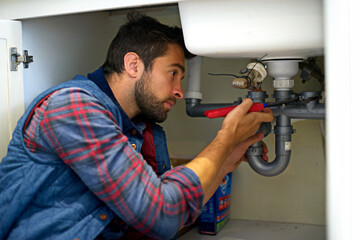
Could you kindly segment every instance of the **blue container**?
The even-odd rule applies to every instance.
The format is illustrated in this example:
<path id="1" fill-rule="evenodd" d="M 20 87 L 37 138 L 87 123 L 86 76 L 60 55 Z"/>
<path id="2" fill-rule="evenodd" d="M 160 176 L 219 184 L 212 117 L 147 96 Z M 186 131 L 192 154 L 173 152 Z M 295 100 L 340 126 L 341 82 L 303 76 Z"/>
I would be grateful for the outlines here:
<path id="1" fill-rule="evenodd" d="M 215 235 L 222 229 L 225 224 L 229 219 L 230 201 L 231 187 L 232 177 L 232 173 L 228 173 L 225 177 L 220 185 L 214 194 L 204 206 L 201 213 L 200 218 L 200 234 L 206 234 Z"/>

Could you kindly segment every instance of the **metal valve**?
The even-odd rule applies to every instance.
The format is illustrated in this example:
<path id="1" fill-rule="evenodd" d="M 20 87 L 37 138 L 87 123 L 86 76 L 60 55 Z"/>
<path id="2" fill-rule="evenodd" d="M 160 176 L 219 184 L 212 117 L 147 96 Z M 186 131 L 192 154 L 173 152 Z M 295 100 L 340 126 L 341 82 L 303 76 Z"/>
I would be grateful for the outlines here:
<path id="1" fill-rule="evenodd" d="M 247 65 L 247 68 L 242 70 L 241 73 L 242 75 L 236 78 L 232 81 L 232 87 L 236 88 L 245 89 L 256 89 L 260 88 L 262 82 L 267 75 L 265 65 L 260 62 L 252 62 Z"/>

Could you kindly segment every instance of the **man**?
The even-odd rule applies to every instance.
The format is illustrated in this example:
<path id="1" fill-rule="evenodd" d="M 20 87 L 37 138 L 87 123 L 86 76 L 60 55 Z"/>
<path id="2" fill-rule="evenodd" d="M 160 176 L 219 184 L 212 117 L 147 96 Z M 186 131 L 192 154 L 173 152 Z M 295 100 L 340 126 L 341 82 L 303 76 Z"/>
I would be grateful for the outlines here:
<path id="1" fill-rule="evenodd" d="M 15 239 L 132 239 L 141 238 L 172 239 L 182 226 L 192 223 L 198 216 L 203 205 L 214 193 L 224 176 L 239 165 L 247 148 L 252 144 L 262 139 L 263 133 L 254 134 L 262 121 L 272 121 L 273 117 L 269 108 L 261 113 L 247 113 L 253 101 L 247 99 L 224 119 L 222 127 L 213 141 L 194 159 L 185 166 L 170 169 L 168 154 L 164 132 L 156 122 L 162 122 L 178 99 L 184 98 L 181 83 L 185 70 L 184 57 L 185 51 L 181 29 L 166 26 L 147 16 L 129 15 L 129 22 L 120 28 L 109 49 L 106 61 L 101 68 L 85 77 L 78 75 L 72 80 L 46 90 L 36 98 L 19 121 L 8 149 L 8 153 L 0 165 L 0 238 Z"/>

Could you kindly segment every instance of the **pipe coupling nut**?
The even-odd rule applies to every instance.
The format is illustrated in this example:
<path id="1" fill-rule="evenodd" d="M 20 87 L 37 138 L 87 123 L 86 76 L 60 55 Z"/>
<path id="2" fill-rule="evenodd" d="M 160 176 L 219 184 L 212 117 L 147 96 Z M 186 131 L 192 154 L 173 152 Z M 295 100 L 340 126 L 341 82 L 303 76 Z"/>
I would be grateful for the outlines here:
<path id="1" fill-rule="evenodd" d="M 262 154 L 262 147 L 254 147 L 252 146 L 248 148 L 246 152 L 246 155 L 253 156 L 261 156 Z"/>
<path id="2" fill-rule="evenodd" d="M 274 134 L 286 135 L 290 135 L 294 133 L 295 133 L 295 131 L 292 126 L 275 126 L 274 129 Z"/>
<path id="3" fill-rule="evenodd" d="M 293 87 L 294 85 L 294 80 L 292 79 L 276 79 L 274 80 L 273 81 L 273 87 L 277 89 L 289 89 Z"/>

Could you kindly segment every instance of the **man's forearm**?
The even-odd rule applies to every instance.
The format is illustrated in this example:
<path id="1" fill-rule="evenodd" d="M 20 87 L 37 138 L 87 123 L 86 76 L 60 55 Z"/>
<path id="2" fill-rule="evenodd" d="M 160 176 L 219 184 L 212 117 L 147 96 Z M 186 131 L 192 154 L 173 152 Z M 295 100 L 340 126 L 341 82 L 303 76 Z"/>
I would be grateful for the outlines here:
<path id="1" fill-rule="evenodd" d="M 218 172 L 213 182 L 208 191 L 208 194 L 204 196 L 203 205 L 207 203 L 207 202 L 213 195 L 216 191 L 227 174 L 228 172 L 224 170 L 223 166 Z"/>
<path id="2" fill-rule="evenodd" d="M 195 172 L 199 178 L 203 189 L 204 195 L 204 204 L 212 196 L 216 188 L 220 183 L 226 173 L 222 167 L 225 160 L 231 152 L 233 150 L 230 144 L 226 142 L 229 138 L 224 136 L 222 132 L 220 131 L 212 142 L 194 159 L 189 163 L 185 166 Z"/>

